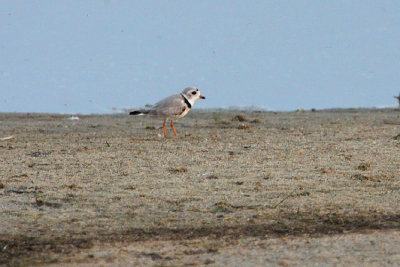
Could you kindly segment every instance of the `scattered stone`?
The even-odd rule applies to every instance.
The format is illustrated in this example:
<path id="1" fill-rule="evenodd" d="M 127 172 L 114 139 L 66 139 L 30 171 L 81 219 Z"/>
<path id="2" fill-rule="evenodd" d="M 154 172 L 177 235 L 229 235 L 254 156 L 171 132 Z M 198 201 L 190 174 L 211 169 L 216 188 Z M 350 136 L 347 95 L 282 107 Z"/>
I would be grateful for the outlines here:
<path id="1" fill-rule="evenodd" d="M 208 248 L 207 251 L 209 253 L 217 253 L 218 251 L 218 249 L 216 248 Z"/>
<path id="2" fill-rule="evenodd" d="M 72 116 L 66 119 L 68 120 L 75 121 L 75 120 L 79 120 L 80 118 L 77 116 Z"/>
<path id="3" fill-rule="evenodd" d="M 272 178 L 272 175 L 270 174 L 265 174 L 263 177 L 264 180 L 268 180 Z"/>
<path id="4" fill-rule="evenodd" d="M 40 207 L 41 206 L 45 203 L 44 202 L 41 198 L 37 197 L 35 199 L 36 205 Z"/>

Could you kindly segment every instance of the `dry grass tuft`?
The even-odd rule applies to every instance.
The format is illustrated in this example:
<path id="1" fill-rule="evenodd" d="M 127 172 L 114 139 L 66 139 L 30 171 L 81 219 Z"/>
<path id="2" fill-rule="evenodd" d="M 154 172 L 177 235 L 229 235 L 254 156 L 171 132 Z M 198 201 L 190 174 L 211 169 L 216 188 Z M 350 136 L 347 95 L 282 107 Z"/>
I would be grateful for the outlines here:
<path id="1" fill-rule="evenodd" d="M 127 190 L 135 190 L 136 188 L 136 187 L 132 185 L 129 185 L 124 188 Z"/>
<path id="2" fill-rule="evenodd" d="M 250 128 L 250 126 L 245 124 L 240 124 L 237 128 L 241 130 L 251 129 Z"/>
<path id="3" fill-rule="evenodd" d="M 255 124 L 259 124 L 263 122 L 259 119 L 257 118 L 255 119 L 254 119 L 251 121 L 250 122 Z"/>
<path id="4" fill-rule="evenodd" d="M 215 203 L 212 212 L 216 213 L 217 212 L 229 213 L 232 212 L 232 207 L 231 205 L 224 202 L 217 202 L 219 203 Z"/>
<path id="5" fill-rule="evenodd" d="M 245 122 L 249 120 L 247 118 L 246 116 L 242 114 L 240 114 L 236 115 L 233 119 L 233 121 Z"/>
<path id="6" fill-rule="evenodd" d="M 368 176 L 360 173 L 356 173 L 356 174 L 351 175 L 351 178 L 357 180 L 368 182 L 381 182 L 381 179 L 379 177 L 375 176 Z"/>
<path id="7" fill-rule="evenodd" d="M 366 171 L 370 169 L 371 168 L 371 164 L 367 162 L 365 163 L 361 163 L 361 164 L 357 166 L 357 169 L 361 171 Z"/>
<path id="8" fill-rule="evenodd" d="M 221 120 L 217 122 L 219 123 L 217 124 L 224 125 L 229 125 L 232 123 L 226 120 Z"/>
<path id="9" fill-rule="evenodd" d="M 187 173 L 188 171 L 188 169 L 183 167 L 179 168 L 170 168 L 167 170 L 171 173 Z"/>

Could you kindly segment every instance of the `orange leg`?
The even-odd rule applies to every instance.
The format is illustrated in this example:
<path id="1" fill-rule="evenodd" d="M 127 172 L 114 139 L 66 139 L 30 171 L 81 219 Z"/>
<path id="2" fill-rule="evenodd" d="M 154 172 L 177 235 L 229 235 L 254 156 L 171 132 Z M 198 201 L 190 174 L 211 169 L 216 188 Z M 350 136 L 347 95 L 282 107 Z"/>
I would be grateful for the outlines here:
<path id="1" fill-rule="evenodd" d="M 163 125 L 164 137 L 168 136 L 167 135 L 166 130 L 166 121 L 164 121 Z"/>
<path id="2" fill-rule="evenodd" d="M 171 120 L 170 124 L 173 131 L 176 137 L 177 136 L 178 136 L 173 124 L 173 121 Z"/>

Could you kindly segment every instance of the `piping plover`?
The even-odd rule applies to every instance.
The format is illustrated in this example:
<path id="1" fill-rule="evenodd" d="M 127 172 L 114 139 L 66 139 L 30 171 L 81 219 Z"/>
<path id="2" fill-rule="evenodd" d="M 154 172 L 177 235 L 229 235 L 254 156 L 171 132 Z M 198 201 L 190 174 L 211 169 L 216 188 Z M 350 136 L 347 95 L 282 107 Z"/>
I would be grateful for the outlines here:
<path id="1" fill-rule="evenodd" d="M 176 137 L 177 133 L 175 129 L 173 124 L 173 120 L 181 118 L 189 112 L 193 106 L 196 100 L 200 99 L 205 99 L 205 97 L 201 95 L 199 90 L 195 87 L 188 87 L 183 90 L 181 94 L 172 95 L 158 102 L 150 108 L 146 109 L 136 110 L 129 113 L 131 115 L 145 115 L 143 114 L 153 115 L 164 118 L 163 126 L 164 134 L 165 138 L 167 136 L 166 129 L 166 123 L 169 118 L 170 122 L 170 125 Z"/>

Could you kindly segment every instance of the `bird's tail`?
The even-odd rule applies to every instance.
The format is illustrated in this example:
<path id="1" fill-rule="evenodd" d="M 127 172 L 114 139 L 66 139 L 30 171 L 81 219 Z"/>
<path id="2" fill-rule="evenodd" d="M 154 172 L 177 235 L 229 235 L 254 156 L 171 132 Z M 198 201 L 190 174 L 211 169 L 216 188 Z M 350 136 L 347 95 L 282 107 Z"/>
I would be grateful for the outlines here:
<path id="1" fill-rule="evenodd" d="M 147 110 L 135 110 L 137 111 L 132 111 L 128 114 L 131 115 L 144 115 L 149 113 L 149 111 Z"/>

